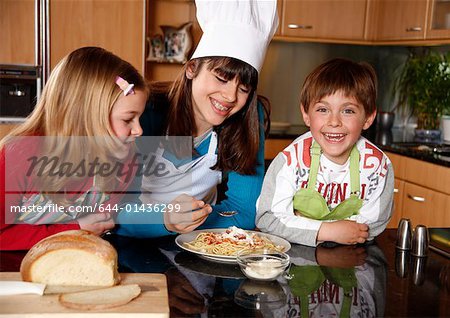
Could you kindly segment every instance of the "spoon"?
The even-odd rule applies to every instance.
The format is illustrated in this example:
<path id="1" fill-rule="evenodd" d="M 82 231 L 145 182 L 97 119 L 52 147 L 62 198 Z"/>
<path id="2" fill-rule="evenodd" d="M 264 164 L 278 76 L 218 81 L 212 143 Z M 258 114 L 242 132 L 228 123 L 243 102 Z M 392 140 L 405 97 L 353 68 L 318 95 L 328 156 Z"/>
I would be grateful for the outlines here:
<path id="1" fill-rule="evenodd" d="M 222 211 L 216 212 L 220 215 L 224 217 L 230 217 L 235 215 L 239 213 L 238 212 L 234 210 L 232 211 Z"/>

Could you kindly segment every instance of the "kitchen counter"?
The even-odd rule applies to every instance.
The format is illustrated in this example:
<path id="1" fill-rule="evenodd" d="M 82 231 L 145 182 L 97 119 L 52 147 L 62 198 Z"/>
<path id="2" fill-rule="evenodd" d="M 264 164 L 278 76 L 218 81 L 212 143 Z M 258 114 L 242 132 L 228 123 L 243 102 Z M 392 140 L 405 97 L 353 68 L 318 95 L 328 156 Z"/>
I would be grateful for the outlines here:
<path id="1" fill-rule="evenodd" d="M 170 310 L 171 316 L 182 317 L 191 316 L 232 317 L 304 317 L 301 313 L 307 311 L 313 317 L 321 313 L 327 316 L 338 316 L 344 301 L 344 288 L 350 301 L 350 316 L 377 317 L 437 317 L 450 316 L 450 260 L 430 250 L 428 257 L 420 258 L 410 256 L 395 249 L 396 230 L 387 230 L 376 239 L 376 244 L 360 246 L 341 246 L 312 248 L 294 244 L 288 253 L 296 266 L 292 266 L 290 271 L 291 279 L 280 278 L 273 282 L 256 282 L 245 278 L 236 265 L 220 264 L 207 261 L 180 249 L 174 244 L 174 237 L 139 240 L 111 235 L 106 237 L 118 250 L 120 266 L 119 272 L 156 273 L 164 273 L 167 278 Z M 1 252 L 0 257 L 0 271 L 18 271 L 25 252 Z M 312 274 L 301 276 L 303 265 L 307 265 L 322 277 L 317 283 L 311 282 Z M 321 267 L 316 266 L 316 258 L 321 261 Z M 310 307 L 302 307 L 308 299 Z"/>

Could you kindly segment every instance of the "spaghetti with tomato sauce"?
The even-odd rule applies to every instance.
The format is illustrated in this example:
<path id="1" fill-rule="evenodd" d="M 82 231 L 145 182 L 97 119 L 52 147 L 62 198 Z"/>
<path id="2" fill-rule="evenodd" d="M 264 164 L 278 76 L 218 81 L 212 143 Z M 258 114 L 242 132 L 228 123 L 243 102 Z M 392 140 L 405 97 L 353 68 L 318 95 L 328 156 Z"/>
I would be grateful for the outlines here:
<path id="1" fill-rule="evenodd" d="M 184 246 L 190 249 L 204 253 L 209 254 L 228 256 L 232 256 L 237 255 L 237 253 L 243 250 L 264 249 L 280 251 L 284 251 L 284 247 L 276 245 L 270 240 L 268 238 L 261 236 L 256 233 L 249 233 L 234 226 L 232 226 L 221 233 L 211 232 L 203 232 L 197 235 L 196 239 L 190 242 L 184 243 Z"/>

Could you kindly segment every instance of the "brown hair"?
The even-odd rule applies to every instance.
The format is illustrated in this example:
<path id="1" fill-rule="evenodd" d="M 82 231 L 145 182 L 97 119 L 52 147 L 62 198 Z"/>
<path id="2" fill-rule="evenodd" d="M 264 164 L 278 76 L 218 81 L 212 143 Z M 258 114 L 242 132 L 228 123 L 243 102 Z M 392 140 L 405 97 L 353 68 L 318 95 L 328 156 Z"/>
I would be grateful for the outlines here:
<path id="1" fill-rule="evenodd" d="M 150 101 L 161 105 L 169 103 L 169 111 L 163 131 L 170 136 L 193 136 L 196 132 L 192 99 L 192 79 L 186 78 L 186 70 L 189 66 L 194 72 L 194 78 L 203 66 L 215 71 L 226 80 L 237 78 L 238 82 L 248 87 L 250 91 L 246 105 L 238 112 L 224 121 L 221 125 L 213 128 L 218 132 L 219 139 L 218 144 L 218 163 L 212 168 L 224 171 L 236 171 L 243 174 L 254 174 L 256 170 L 257 155 L 260 144 L 260 128 L 264 127 L 267 133 L 269 126 L 270 103 L 267 99 L 256 94 L 256 90 L 258 82 L 258 73 L 252 66 L 235 58 L 225 57 L 203 57 L 191 60 L 185 65 L 176 80 L 171 83 L 153 83 L 150 88 L 151 94 Z M 264 113 L 264 124 L 258 119 L 257 100 L 263 105 Z"/>
<path id="2" fill-rule="evenodd" d="M 370 64 L 363 62 L 358 63 L 342 58 L 336 58 L 320 65 L 309 74 L 306 79 L 301 90 L 300 103 L 307 113 L 310 106 L 318 101 L 325 96 L 331 95 L 341 90 L 345 95 L 354 97 L 357 101 L 363 105 L 366 115 L 372 114 L 376 109 L 377 87 L 377 79 L 375 71 Z"/>

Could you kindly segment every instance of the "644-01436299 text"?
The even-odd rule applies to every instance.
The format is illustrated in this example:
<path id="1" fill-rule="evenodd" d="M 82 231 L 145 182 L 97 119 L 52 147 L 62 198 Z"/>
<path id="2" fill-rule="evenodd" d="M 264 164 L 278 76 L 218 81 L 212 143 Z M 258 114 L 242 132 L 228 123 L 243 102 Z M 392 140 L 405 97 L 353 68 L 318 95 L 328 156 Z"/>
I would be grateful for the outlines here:
<path id="1" fill-rule="evenodd" d="M 169 212 L 178 212 L 182 209 L 180 204 L 168 204 L 162 203 L 148 204 L 128 203 L 123 205 L 115 204 L 100 204 L 96 203 L 93 205 L 70 205 L 66 206 L 54 203 L 51 203 L 44 206 L 40 205 L 32 205 L 20 206 L 18 205 L 10 206 L 10 212 L 13 213 L 67 213 L 65 212 L 74 213 L 91 213 L 100 212 L 119 213 L 123 211 L 126 212 L 145 212 L 149 213 L 154 212 L 158 213 L 160 212 L 164 213 Z"/>

